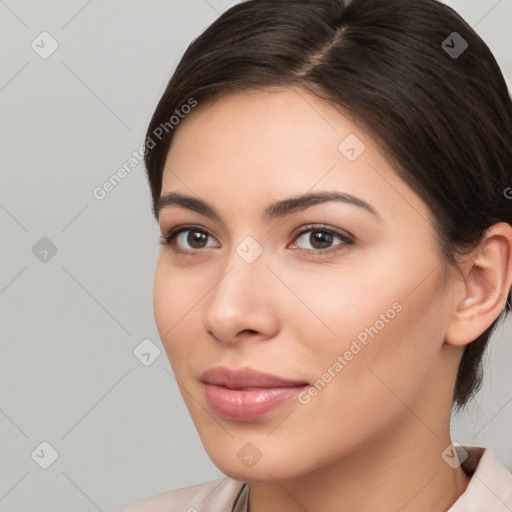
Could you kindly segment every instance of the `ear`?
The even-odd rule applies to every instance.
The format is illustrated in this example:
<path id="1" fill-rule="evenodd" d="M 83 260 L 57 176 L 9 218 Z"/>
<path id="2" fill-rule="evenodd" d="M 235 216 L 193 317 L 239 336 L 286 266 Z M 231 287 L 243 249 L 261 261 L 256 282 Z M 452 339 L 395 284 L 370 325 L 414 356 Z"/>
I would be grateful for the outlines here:
<path id="1" fill-rule="evenodd" d="M 463 281 L 460 292 L 456 297 L 454 304 L 452 317 L 445 335 L 446 343 L 458 346 L 463 346 L 473 341 L 487 329 L 505 308 L 507 299 L 512 282 L 512 226 L 503 222 L 494 225 L 487 230 L 485 235 L 478 247 L 473 251 L 463 271 Z"/>

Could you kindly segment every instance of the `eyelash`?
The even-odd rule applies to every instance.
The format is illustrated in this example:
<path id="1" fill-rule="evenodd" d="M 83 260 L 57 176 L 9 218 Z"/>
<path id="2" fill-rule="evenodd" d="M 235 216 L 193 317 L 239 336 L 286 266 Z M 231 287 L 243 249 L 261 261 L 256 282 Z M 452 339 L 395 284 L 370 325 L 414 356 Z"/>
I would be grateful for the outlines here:
<path id="1" fill-rule="evenodd" d="M 311 250 L 299 248 L 295 250 L 308 255 L 321 256 L 338 251 L 346 245 L 354 245 L 354 240 L 350 236 L 342 232 L 324 225 L 305 225 L 299 232 L 294 235 L 294 241 L 306 233 L 315 231 L 325 233 L 339 237 L 344 242 L 326 250 L 321 249 Z M 192 225 L 180 225 L 168 231 L 166 235 L 160 237 L 160 245 L 165 246 L 172 246 L 175 239 L 180 233 L 188 231 L 196 231 L 211 237 L 211 234 L 206 230 L 198 226 Z M 174 252 L 184 255 L 199 255 L 205 249 L 187 250 L 180 250 L 178 251 L 173 248 Z"/>

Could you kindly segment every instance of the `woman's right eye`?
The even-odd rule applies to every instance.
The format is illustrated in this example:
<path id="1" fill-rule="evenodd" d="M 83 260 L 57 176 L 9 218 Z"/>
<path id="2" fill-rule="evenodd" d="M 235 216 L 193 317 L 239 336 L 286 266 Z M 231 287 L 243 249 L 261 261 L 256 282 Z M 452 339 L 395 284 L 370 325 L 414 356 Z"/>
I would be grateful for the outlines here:
<path id="1" fill-rule="evenodd" d="M 164 246 L 171 246 L 176 253 L 196 253 L 198 250 L 213 246 L 208 244 L 208 238 L 212 235 L 202 228 L 192 226 L 179 226 L 172 229 L 164 235 L 160 237 L 160 244 Z M 214 247 L 219 245 L 213 244 Z"/>

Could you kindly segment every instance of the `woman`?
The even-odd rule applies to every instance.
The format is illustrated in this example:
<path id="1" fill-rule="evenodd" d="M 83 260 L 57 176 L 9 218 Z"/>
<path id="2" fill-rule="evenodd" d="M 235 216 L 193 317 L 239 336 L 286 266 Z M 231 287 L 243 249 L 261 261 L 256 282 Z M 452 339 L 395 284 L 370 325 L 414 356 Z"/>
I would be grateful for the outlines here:
<path id="1" fill-rule="evenodd" d="M 340 0 L 254 0 L 238 4 L 223 14 L 187 49 L 159 103 L 148 128 L 145 160 L 162 242 L 154 283 L 154 308 L 158 329 L 182 394 L 207 453 L 227 478 L 169 492 L 134 506 L 127 511 L 376 511 L 512 511 L 512 476 L 489 449 L 456 446 L 450 438 L 450 413 L 470 401 L 481 383 L 481 359 L 491 333 L 506 313 L 507 298 L 512 282 L 512 208 L 507 191 L 512 182 L 512 102 L 500 69 L 486 44 L 452 9 L 434 0 L 354 0 L 346 5 Z"/>

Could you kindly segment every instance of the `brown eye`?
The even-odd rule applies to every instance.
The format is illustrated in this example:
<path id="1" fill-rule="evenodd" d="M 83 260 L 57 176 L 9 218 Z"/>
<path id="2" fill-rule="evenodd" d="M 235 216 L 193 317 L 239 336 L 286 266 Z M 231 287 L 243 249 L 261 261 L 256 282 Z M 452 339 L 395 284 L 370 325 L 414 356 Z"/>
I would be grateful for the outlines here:
<path id="1" fill-rule="evenodd" d="M 312 248 L 317 250 L 324 249 L 328 247 L 332 244 L 334 239 L 334 235 L 330 233 L 319 231 L 311 231 L 309 235 L 308 241 Z"/>
<path id="2" fill-rule="evenodd" d="M 334 251 L 340 246 L 343 246 L 349 244 L 353 244 L 353 240 L 345 234 L 332 229 L 328 229 L 321 226 L 314 226 L 303 230 L 297 235 L 294 241 L 294 246 L 298 246 L 298 249 L 314 253 L 326 253 Z"/>
<path id="3" fill-rule="evenodd" d="M 172 229 L 167 235 L 161 237 L 161 245 L 172 245 L 176 252 L 191 252 L 213 246 L 218 246 L 214 243 L 212 244 L 208 244 L 209 238 L 212 238 L 208 232 L 202 229 L 193 227 L 186 227 L 183 226 Z"/>
<path id="4" fill-rule="evenodd" d="M 181 233 L 177 238 L 186 244 L 188 244 L 194 249 L 199 249 L 204 247 L 207 240 L 208 234 L 195 230 L 188 230 Z M 181 235 L 186 235 L 182 237 Z"/>

